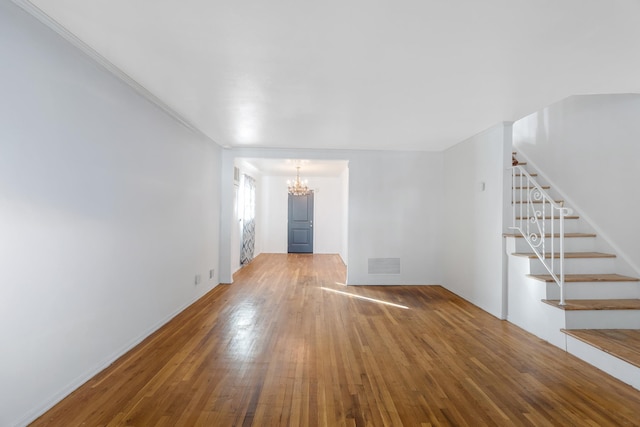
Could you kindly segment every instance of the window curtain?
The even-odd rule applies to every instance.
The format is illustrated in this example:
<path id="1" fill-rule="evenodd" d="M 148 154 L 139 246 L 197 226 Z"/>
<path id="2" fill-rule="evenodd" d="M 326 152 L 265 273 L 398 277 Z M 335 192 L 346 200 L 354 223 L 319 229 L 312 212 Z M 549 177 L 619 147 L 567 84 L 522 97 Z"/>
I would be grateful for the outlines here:
<path id="1" fill-rule="evenodd" d="M 255 240 L 255 195 L 256 191 L 255 180 L 251 177 L 247 175 L 243 175 L 243 182 L 242 189 L 243 196 L 242 213 L 241 211 L 243 225 L 242 230 L 242 241 L 240 259 L 240 263 L 244 266 L 251 262 L 254 256 Z"/>

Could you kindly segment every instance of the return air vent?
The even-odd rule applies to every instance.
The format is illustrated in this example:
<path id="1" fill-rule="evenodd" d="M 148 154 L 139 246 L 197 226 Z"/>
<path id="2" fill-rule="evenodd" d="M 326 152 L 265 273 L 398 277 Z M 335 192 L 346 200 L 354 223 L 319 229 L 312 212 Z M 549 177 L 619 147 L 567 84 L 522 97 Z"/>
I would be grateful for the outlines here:
<path id="1" fill-rule="evenodd" d="M 400 258 L 368 258 L 368 274 L 378 274 L 382 275 L 389 274 L 400 274 Z"/>

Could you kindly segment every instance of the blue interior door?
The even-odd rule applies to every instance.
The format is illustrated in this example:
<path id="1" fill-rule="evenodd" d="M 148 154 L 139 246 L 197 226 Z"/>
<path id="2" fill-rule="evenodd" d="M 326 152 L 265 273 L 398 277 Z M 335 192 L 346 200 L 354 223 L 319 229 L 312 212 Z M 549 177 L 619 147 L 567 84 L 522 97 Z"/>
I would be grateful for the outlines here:
<path id="1" fill-rule="evenodd" d="M 295 196 L 290 194 L 288 197 L 288 253 L 313 253 L 313 224 L 314 196 L 311 192 L 310 194 L 301 196 Z"/>

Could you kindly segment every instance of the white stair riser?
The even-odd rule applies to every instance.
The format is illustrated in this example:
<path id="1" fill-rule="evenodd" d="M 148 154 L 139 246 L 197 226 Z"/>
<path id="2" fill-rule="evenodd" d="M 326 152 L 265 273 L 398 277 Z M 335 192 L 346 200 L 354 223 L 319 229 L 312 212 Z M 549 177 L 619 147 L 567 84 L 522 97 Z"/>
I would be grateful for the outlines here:
<path id="1" fill-rule="evenodd" d="M 564 264 L 564 270 L 565 274 L 607 274 L 615 272 L 615 258 L 579 258 L 581 259 L 566 258 Z M 531 259 L 531 274 L 547 274 L 547 270 L 539 259 Z M 555 271 L 559 274 L 559 259 L 555 259 L 554 266 Z M 550 259 L 544 261 L 550 266 Z"/>
<path id="2" fill-rule="evenodd" d="M 530 181 L 528 184 L 528 179 L 524 176 L 518 176 L 516 177 L 511 177 L 511 188 L 516 191 L 520 191 L 519 188 L 533 187 Z M 538 176 L 532 176 L 533 180 L 541 187 L 549 187 L 550 185 L 549 183 L 543 180 L 541 176 L 537 175 Z M 532 171 L 527 171 L 527 173 L 531 174 L 535 174 L 538 172 Z M 545 191 L 549 192 L 549 189 L 545 189 Z"/>
<path id="3" fill-rule="evenodd" d="M 536 212 L 544 212 L 545 216 L 550 216 L 553 211 L 548 203 L 543 204 L 539 203 L 515 203 L 515 211 L 516 217 L 529 216 Z M 558 213 L 557 210 L 552 214 L 557 217 Z"/>
<path id="4" fill-rule="evenodd" d="M 577 310 L 575 311 L 565 311 L 566 329 L 640 329 L 640 310 Z"/>
<path id="5" fill-rule="evenodd" d="M 536 202 L 540 202 L 543 200 L 536 200 L 533 196 L 529 197 L 526 191 L 516 190 L 514 198 L 513 192 L 510 198 L 516 201 Z M 554 191 L 550 189 L 545 189 L 546 193 L 553 198 L 554 202 L 562 199 L 563 198 L 554 193 Z M 547 204 L 549 199 L 545 199 Z"/>
<path id="6" fill-rule="evenodd" d="M 546 219 L 537 223 L 527 223 L 527 219 L 516 222 L 516 226 L 520 227 L 524 232 L 535 233 L 540 233 L 543 229 L 545 234 L 554 234 L 560 232 L 559 220 L 550 220 Z M 580 225 L 579 220 L 575 219 L 564 219 L 564 232 L 567 233 L 584 232 Z M 551 225 L 553 221 L 553 230 Z"/>
<path id="7" fill-rule="evenodd" d="M 565 283 L 565 299 L 635 299 L 640 298 L 640 282 L 578 282 L 574 283 Z M 560 289 L 558 285 L 554 283 L 545 283 L 546 289 L 546 299 L 556 300 L 560 300 Z"/>
<path id="8" fill-rule="evenodd" d="M 516 190 L 515 197 L 511 195 L 510 199 L 517 201 L 524 201 L 528 202 L 541 203 L 543 200 L 536 200 L 533 196 L 530 198 L 525 191 L 521 192 L 518 190 Z M 548 195 L 553 198 L 554 202 L 561 200 L 563 198 L 559 196 L 555 194 L 554 195 L 554 191 L 549 189 L 545 189 Z M 548 203 L 548 199 L 545 199 L 545 203 Z"/>
<path id="9" fill-rule="evenodd" d="M 591 252 L 596 250 L 596 239 L 592 237 L 588 238 L 584 237 L 578 238 L 565 238 L 564 244 L 565 252 Z M 524 238 L 514 238 L 514 250 L 510 252 L 521 252 L 528 253 L 532 252 L 531 248 Z M 559 248 L 559 239 L 553 239 L 554 248 Z M 546 239 L 545 245 L 551 245 L 551 239 Z"/>

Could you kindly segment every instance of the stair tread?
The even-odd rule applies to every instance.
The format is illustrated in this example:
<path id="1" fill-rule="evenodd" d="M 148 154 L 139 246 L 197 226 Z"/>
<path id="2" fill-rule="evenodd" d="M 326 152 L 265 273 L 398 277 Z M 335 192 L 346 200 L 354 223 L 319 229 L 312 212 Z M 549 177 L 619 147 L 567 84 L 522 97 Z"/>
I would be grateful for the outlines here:
<path id="1" fill-rule="evenodd" d="M 548 203 L 548 201 L 537 200 L 531 201 L 526 200 L 524 201 L 516 201 L 511 203 L 514 204 L 519 204 L 528 203 L 537 204 Z M 564 200 L 554 200 L 555 203 L 559 204 L 563 204 L 564 202 Z"/>
<path id="2" fill-rule="evenodd" d="M 640 330 L 636 329 L 592 329 L 572 330 L 562 329 L 562 332 L 627 362 L 635 366 L 640 368 Z"/>
<path id="3" fill-rule="evenodd" d="M 527 189 L 532 189 L 536 187 L 534 186 L 531 186 L 527 187 L 512 187 L 512 189 L 520 190 Z M 549 189 L 552 188 L 548 185 L 541 185 L 540 188 L 545 189 Z"/>
<path id="4" fill-rule="evenodd" d="M 565 233 L 565 238 L 577 238 L 592 237 L 596 237 L 596 234 L 588 233 Z M 503 235 L 504 237 L 508 237 L 523 238 L 524 236 L 518 233 L 504 233 Z M 545 234 L 545 238 L 550 238 L 552 237 L 550 233 L 546 233 L 548 234 Z M 553 237 L 559 238 L 559 233 L 555 233 Z"/>
<path id="5" fill-rule="evenodd" d="M 607 253 L 595 252 L 564 252 L 565 259 L 595 258 L 615 258 L 617 255 Z M 534 253 L 530 253 L 520 252 L 518 253 L 512 253 L 512 255 L 517 256 L 530 258 L 534 259 L 538 256 Z M 559 258 L 559 254 L 555 253 L 553 258 Z M 545 258 L 551 258 L 551 254 L 546 254 Z"/>
<path id="6" fill-rule="evenodd" d="M 640 279 L 632 277 L 615 274 L 565 274 L 565 283 L 576 282 L 627 282 L 640 281 Z M 546 282 L 552 282 L 554 281 L 551 275 L 546 274 L 540 275 L 534 275 L 530 274 L 529 277 Z"/>
<path id="7" fill-rule="evenodd" d="M 565 221 L 566 220 L 575 220 L 579 219 L 579 216 L 575 215 L 568 215 L 564 216 Z M 515 220 L 519 221 L 524 220 L 529 220 L 529 217 L 516 217 Z M 559 219 L 558 215 L 554 216 L 554 219 Z M 552 218 L 547 217 L 546 219 L 548 220 Z"/>
<path id="8" fill-rule="evenodd" d="M 543 299 L 542 302 L 543 302 L 566 311 L 591 310 L 640 310 L 640 299 L 597 299 L 565 300 L 566 305 L 562 306 L 559 304 L 559 300 L 551 300 Z"/>

